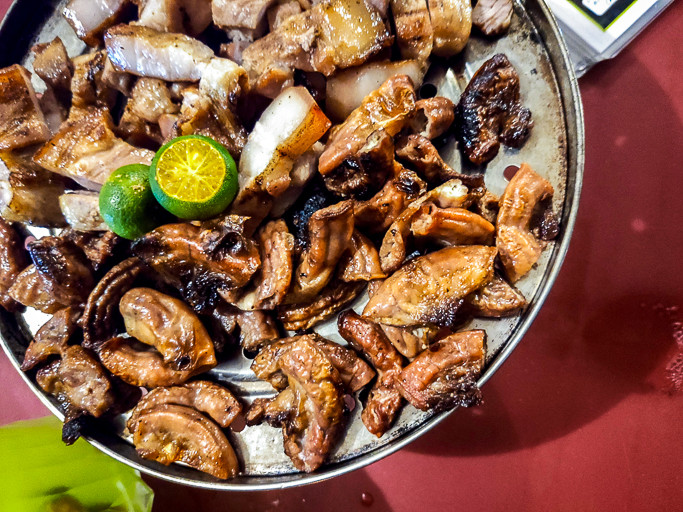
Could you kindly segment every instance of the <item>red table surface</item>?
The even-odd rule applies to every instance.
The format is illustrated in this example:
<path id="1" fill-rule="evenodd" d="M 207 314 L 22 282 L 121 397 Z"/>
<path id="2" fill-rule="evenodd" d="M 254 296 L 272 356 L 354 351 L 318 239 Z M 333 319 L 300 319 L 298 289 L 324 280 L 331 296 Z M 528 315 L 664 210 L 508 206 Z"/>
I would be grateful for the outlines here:
<path id="1" fill-rule="evenodd" d="M 556 283 L 536 321 L 514 353 L 483 389 L 485 404 L 477 409 L 459 410 L 422 438 L 395 454 L 362 470 L 322 483 L 292 490 L 252 493 L 219 493 L 183 487 L 148 478 L 156 493 L 154 511 L 233 511 L 250 510 L 397 511 L 431 510 L 544 511 L 683 511 L 683 390 L 673 393 L 667 378 L 666 366 L 683 351 L 683 218 L 681 150 L 683 146 L 683 2 L 676 2 L 616 59 L 596 65 L 580 82 L 586 117 L 586 168 L 580 210 L 569 253 Z M 45 415 L 48 411 L 26 387 L 4 356 L 0 356 L 0 424 Z M 0 0 L 0 11 L 4 13 L 10 1 Z"/>

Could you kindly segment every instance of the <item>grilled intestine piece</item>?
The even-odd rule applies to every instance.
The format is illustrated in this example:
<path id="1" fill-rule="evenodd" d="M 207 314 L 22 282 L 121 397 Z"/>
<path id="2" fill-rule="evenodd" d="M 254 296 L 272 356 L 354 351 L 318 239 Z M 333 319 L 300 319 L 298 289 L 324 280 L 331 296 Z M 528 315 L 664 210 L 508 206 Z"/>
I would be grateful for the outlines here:
<path id="1" fill-rule="evenodd" d="M 382 270 L 377 250 L 371 241 L 359 231 L 354 229 L 351 241 L 351 245 L 348 253 L 342 260 L 340 264 L 340 279 L 346 282 L 357 281 L 362 281 L 367 282 L 372 280 L 385 278 L 386 274 Z"/>
<path id="2" fill-rule="evenodd" d="M 441 136 L 449 129 L 453 122 L 455 117 L 454 111 L 456 107 L 451 100 L 445 97 L 437 96 L 437 97 L 422 99 L 416 102 L 415 115 L 409 125 L 410 129 L 415 133 L 431 140 Z"/>
<path id="3" fill-rule="evenodd" d="M 390 428 L 398 414 L 403 403 L 402 397 L 394 385 L 394 381 L 402 371 L 403 361 L 400 355 L 390 343 L 380 326 L 361 317 L 352 310 L 347 310 L 340 314 L 338 320 L 338 326 L 341 336 L 355 349 L 362 352 L 371 362 L 378 373 L 378 378 L 371 390 L 363 409 L 361 416 L 362 421 L 370 433 L 380 437 Z"/>
<path id="4" fill-rule="evenodd" d="M 150 164 L 154 155 L 153 151 L 137 148 L 118 138 L 113 131 L 113 123 L 110 115 L 106 110 L 90 107 L 75 114 L 60 129 L 33 157 L 34 162 L 48 170 L 72 179 L 87 188 L 97 191 L 113 171 L 124 165 L 135 163 Z"/>
<path id="5" fill-rule="evenodd" d="M 414 59 L 425 63 L 431 54 L 434 42 L 434 32 L 426 0 L 391 0 L 390 4 L 396 29 L 396 36 L 401 57 L 407 59 Z"/>
<path id="6" fill-rule="evenodd" d="M 93 191 L 74 191 L 59 196 L 59 205 L 62 213 L 68 224 L 74 229 L 82 231 L 105 231 L 109 229 L 101 216 L 99 210 L 99 194 Z"/>
<path id="7" fill-rule="evenodd" d="M 21 309 L 21 305 L 9 294 L 9 290 L 16 281 L 21 272 L 29 265 L 29 259 L 24 246 L 24 242 L 18 231 L 8 222 L 0 218 L 0 305 L 9 311 L 13 312 Z"/>
<path id="8" fill-rule="evenodd" d="M 20 148 L 45 141 L 49 138 L 50 132 L 31 81 L 29 72 L 22 65 L 15 64 L 6 68 L 0 69 L 0 150 L 8 150 Z"/>
<path id="9" fill-rule="evenodd" d="M 363 311 L 363 315 L 377 322 L 397 326 L 431 325 L 445 327 L 452 327 L 456 320 L 456 314 L 466 296 L 485 285 L 493 278 L 494 262 L 497 251 L 494 247 L 480 246 L 458 246 L 445 248 L 411 260 L 385 280 L 368 302 Z"/>
<path id="10" fill-rule="evenodd" d="M 465 156 L 473 163 L 480 165 L 487 163 L 497 155 L 501 143 L 514 148 L 520 148 L 530 135 L 533 124 L 530 110 L 520 103 L 520 88 L 519 77 L 515 69 L 504 54 L 496 54 L 479 68 L 464 91 L 456 108 L 456 137 Z"/>
<path id="11" fill-rule="evenodd" d="M 550 204 L 554 191 L 552 185 L 545 179 L 532 170 L 528 164 L 523 163 L 508 184 L 499 202 L 500 206 L 496 226 L 496 245 L 507 276 L 512 283 L 516 282 L 528 272 L 538 260 L 547 242 L 532 229 L 532 224 L 539 208 L 550 210 Z M 553 231 L 552 236 L 557 234 Z"/>
<path id="12" fill-rule="evenodd" d="M 472 23 L 483 33 L 488 36 L 497 36 L 501 35 L 507 31 L 510 25 L 513 12 L 513 7 L 512 0 L 478 0 L 472 12 Z"/>
<path id="13" fill-rule="evenodd" d="M 433 203 L 427 202 L 420 209 L 411 220 L 411 232 L 414 237 L 425 239 L 441 245 L 475 245 L 479 244 L 488 245 L 493 243 L 494 225 L 479 215 L 463 208 L 440 208 Z"/>
<path id="14" fill-rule="evenodd" d="M 486 333 L 482 330 L 472 330 L 453 334 L 434 343 L 407 366 L 402 371 L 394 382 L 401 393 L 413 406 L 424 411 L 430 410 L 439 411 L 451 409 L 457 406 L 467 406 L 478 405 L 481 401 L 481 394 L 476 382 L 483 368 L 486 353 L 485 346 Z"/>
<path id="15" fill-rule="evenodd" d="M 264 345 L 280 337 L 279 330 L 270 312 L 261 310 L 245 311 L 223 302 L 218 305 L 211 313 L 211 333 L 214 344 L 219 352 L 224 350 L 225 346 L 237 341 L 241 348 L 248 352 L 255 353 Z"/>
<path id="16" fill-rule="evenodd" d="M 494 276 L 493 280 L 465 298 L 465 306 L 471 313 L 474 317 L 483 317 L 500 318 L 514 315 L 520 312 L 527 304 L 525 297 L 515 288 L 508 283 L 502 277 Z"/>

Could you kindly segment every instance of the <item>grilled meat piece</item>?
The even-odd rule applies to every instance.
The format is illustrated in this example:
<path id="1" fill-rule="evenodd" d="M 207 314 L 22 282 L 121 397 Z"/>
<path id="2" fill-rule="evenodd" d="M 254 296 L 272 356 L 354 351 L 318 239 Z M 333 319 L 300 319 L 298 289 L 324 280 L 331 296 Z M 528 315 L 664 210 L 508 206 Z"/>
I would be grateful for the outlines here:
<path id="1" fill-rule="evenodd" d="M 55 37 L 50 43 L 40 43 L 33 46 L 31 50 L 34 55 L 33 70 L 45 83 L 49 89 L 53 91 L 56 97 L 63 106 L 69 107 L 71 99 L 71 85 L 74 69 L 73 64 L 62 41 L 59 37 Z"/>
<path id="2" fill-rule="evenodd" d="M 99 193 L 92 191 L 75 191 L 59 195 L 59 205 L 61 212 L 69 225 L 74 229 L 82 231 L 104 231 L 109 229 L 101 216 L 99 209 Z"/>
<path id="3" fill-rule="evenodd" d="M 269 312 L 260 310 L 252 311 L 244 311 L 222 302 L 212 311 L 211 316 L 213 328 L 212 332 L 214 345 L 222 344 L 221 348 L 217 347 L 218 351 L 222 350 L 223 346 L 236 339 L 241 347 L 248 352 L 256 352 L 265 344 L 280 337 L 276 323 Z"/>
<path id="4" fill-rule="evenodd" d="M 174 114 L 180 111 L 179 106 L 173 103 L 169 88 L 165 82 L 158 79 L 142 77 L 138 79 L 132 89 L 128 104 L 134 114 L 151 123 L 157 123 L 161 115 L 166 114 Z"/>
<path id="5" fill-rule="evenodd" d="M 340 335 L 355 349 L 362 352 L 371 362 L 378 373 L 378 378 L 371 390 L 362 412 L 361 419 L 370 433 L 380 437 L 390 428 L 398 414 L 403 403 L 401 395 L 394 386 L 394 381 L 402 371 L 403 361 L 400 355 L 390 343 L 380 326 L 364 319 L 350 309 L 339 314 L 338 325 Z"/>
<path id="6" fill-rule="evenodd" d="M 0 305 L 7 310 L 12 312 L 21 309 L 21 305 L 10 296 L 9 290 L 16 281 L 21 272 L 29 265 L 29 260 L 28 255 L 24 247 L 24 243 L 23 239 L 17 230 L 9 223 L 0 217 Z"/>
<path id="7" fill-rule="evenodd" d="M 106 51 L 100 50 L 100 51 L 89 53 L 75 57 L 72 61 L 74 68 L 73 77 L 71 81 L 72 103 L 73 107 L 81 108 L 86 108 L 90 106 L 106 109 L 111 109 L 114 105 L 116 97 L 116 91 L 108 87 L 102 79 L 107 59 Z"/>
<path id="8" fill-rule="evenodd" d="M 358 231 L 354 230 L 351 240 L 350 252 L 342 260 L 340 266 L 340 279 L 345 282 L 358 281 L 370 281 L 386 277 L 386 275 L 382 270 L 377 250 L 371 241 L 364 235 Z"/>
<path id="9" fill-rule="evenodd" d="M 77 329 L 77 322 L 81 315 L 80 308 L 68 307 L 58 311 L 39 329 L 27 348 L 24 357 L 21 367 L 22 371 L 28 371 L 45 362 L 52 356 L 60 356 L 68 347 L 68 341 Z"/>
<path id="10" fill-rule="evenodd" d="M 493 265 L 497 251 L 494 247 L 478 246 L 457 246 L 443 249 L 412 260 L 385 280 L 364 308 L 363 315 L 381 323 L 398 326 L 427 325 L 450 327 L 455 323 L 455 315 L 464 298 L 490 281 L 493 277 Z"/>
<path id="11" fill-rule="evenodd" d="M 481 166 L 497 156 L 501 142 L 506 145 L 517 148 L 521 147 L 530 135 L 533 124 L 530 111 L 520 103 L 520 94 L 519 77 L 515 69 L 504 54 L 496 54 L 479 68 L 464 91 L 456 108 L 456 136 L 465 155 L 471 162 Z"/>
<path id="12" fill-rule="evenodd" d="M 35 265 L 31 264 L 22 271 L 16 277 L 8 291 L 9 297 L 20 304 L 28 307 L 32 307 L 48 314 L 52 314 L 67 306 L 71 305 L 71 302 L 61 303 L 51 292 L 49 284 L 37 270 Z"/>
<path id="13" fill-rule="evenodd" d="M 434 33 L 426 0 L 391 0 L 390 4 L 395 24 L 398 46 L 402 59 L 415 59 L 425 64 L 432 51 Z"/>
<path id="14" fill-rule="evenodd" d="M 262 36 L 268 27 L 266 15 L 267 10 L 275 3 L 275 0 L 212 0 L 212 4 L 213 22 L 217 25 L 226 30 L 235 40 L 234 33 L 244 34 L 245 39 L 253 41 Z M 231 29 L 238 29 L 236 32 Z"/>
<path id="15" fill-rule="evenodd" d="M 431 326 L 410 326 L 398 327 L 384 324 L 380 324 L 383 331 L 395 349 L 408 359 L 412 359 L 428 347 L 431 342 L 438 333 L 438 328 Z"/>
<path id="16" fill-rule="evenodd" d="M 403 396 L 415 407 L 422 410 L 444 411 L 459 406 L 467 407 L 480 404 L 481 394 L 476 382 L 482 370 L 485 360 L 485 350 L 484 345 L 486 334 L 484 330 L 473 330 L 453 334 L 434 343 L 405 368 L 394 382 Z"/>
<path id="17" fill-rule="evenodd" d="M 513 12 L 513 7 L 512 0 L 478 0 L 472 11 L 472 23 L 483 33 L 488 36 L 499 36 L 506 32 L 510 25 Z"/>
<path id="18" fill-rule="evenodd" d="M 410 229 L 413 236 L 429 240 L 441 245 L 488 245 L 493 243 L 494 225 L 482 217 L 463 208 L 441 208 L 427 201 L 420 209 L 412 219 Z"/>
<path id="19" fill-rule="evenodd" d="M 449 129 L 455 118 L 455 106 L 451 100 L 445 97 L 434 97 L 417 101 L 415 105 L 415 115 L 410 122 L 409 127 L 415 134 L 420 135 L 428 139 L 434 139 L 442 135 Z"/>
<path id="20" fill-rule="evenodd" d="M 267 12 L 268 27 L 270 32 L 276 30 L 288 19 L 292 16 L 302 13 L 302 8 L 300 2 L 297 0 L 285 0 L 285 1 L 271 6 Z"/>
<path id="21" fill-rule="evenodd" d="M 470 0 L 427 0 L 433 33 L 433 48 L 432 53 L 440 57 L 448 58 L 462 51 L 467 43 L 470 35 L 472 24 L 471 16 L 472 10 Z"/>
<path id="22" fill-rule="evenodd" d="M 500 206 L 496 226 L 496 243 L 500 257 L 508 277 L 512 283 L 516 282 L 528 272 L 538 260 L 546 245 L 545 241 L 536 236 L 532 229 L 535 214 L 538 209 L 549 209 L 554 190 L 551 184 L 532 170 L 528 164 L 522 164 L 517 172 L 510 181 L 500 199 Z"/>
<path id="23" fill-rule="evenodd" d="M 20 148 L 45 141 L 50 137 L 50 132 L 44 116 L 40 108 L 38 100 L 30 78 L 30 73 L 22 66 L 16 64 L 0 70 L 0 150 L 8 150 Z"/>
<path id="24" fill-rule="evenodd" d="M 113 122 L 107 111 L 90 107 L 67 121 L 60 129 L 33 157 L 34 162 L 48 170 L 73 179 L 84 187 L 97 191 L 113 171 L 124 165 L 135 163 L 149 164 L 154 156 L 154 152 L 144 149 L 136 148 L 116 137 L 113 131 Z"/>
<path id="25" fill-rule="evenodd" d="M 77 231 L 72 229 L 68 229 L 62 232 L 62 235 L 79 247 L 83 252 L 96 272 L 102 269 L 109 260 L 117 255 L 118 250 L 125 247 L 124 240 L 111 231 Z"/>
<path id="26" fill-rule="evenodd" d="M 98 0 L 94 2 L 91 0 L 70 0 L 63 10 L 63 14 L 66 19 L 74 30 L 77 36 L 89 45 L 94 47 L 100 44 L 102 35 L 106 29 L 114 25 L 123 19 L 126 13 L 126 9 L 130 4 L 130 0 Z"/>
<path id="27" fill-rule="evenodd" d="M 524 296 L 515 288 L 506 282 L 502 277 L 494 276 L 491 282 L 466 297 L 464 306 L 476 317 L 486 317 L 499 318 L 509 316 L 516 314 L 526 306 L 527 302 Z"/>
<path id="28" fill-rule="evenodd" d="M 192 36 L 200 35 L 211 23 L 211 0 L 134 0 L 138 5 L 139 14 L 137 24 L 165 32 L 171 32 L 186 33 Z"/>

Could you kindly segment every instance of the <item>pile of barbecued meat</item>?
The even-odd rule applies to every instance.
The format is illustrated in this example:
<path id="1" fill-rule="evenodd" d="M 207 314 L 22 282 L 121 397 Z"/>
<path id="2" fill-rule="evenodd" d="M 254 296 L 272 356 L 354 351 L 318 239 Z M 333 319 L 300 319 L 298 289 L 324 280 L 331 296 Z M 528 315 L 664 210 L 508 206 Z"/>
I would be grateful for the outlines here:
<path id="1" fill-rule="evenodd" d="M 485 331 L 465 329 L 471 317 L 500 317 L 519 313 L 527 301 L 512 285 L 530 271 L 558 227 L 550 208 L 553 186 L 524 163 L 499 198 L 485 188 L 483 172 L 463 174 L 442 160 L 436 146 L 446 137 L 454 134 L 466 159 L 481 166 L 495 157 L 501 144 L 519 148 L 531 134 L 531 113 L 521 104 L 519 77 L 505 55 L 493 55 L 476 74 L 456 105 L 444 96 L 419 99 L 417 91 L 431 59 L 450 57 L 465 48 L 474 21 L 486 35 L 502 34 L 510 23 L 512 3 L 480 0 L 473 12 L 469 0 L 198 0 L 71 0 L 63 12 L 79 37 L 92 48 L 84 55 L 69 56 L 60 38 L 34 46 L 33 72 L 45 83 L 44 93 L 36 94 L 28 71 L 19 64 L 0 70 L 0 304 L 11 313 L 30 307 L 52 315 L 27 347 L 22 368 L 62 404 L 66 417 L 63 438 L 70 443 L 89 428 L 105 428 L 98 421 L 133 409 L 126 426 L 140 455 L 167 464 L 178 460 L 223 479 L 239 473 L 239 464 L 225 431 L 241 413 L 249 426 L 265 422 L 283 430 L 285 451 L 297 469 L 311 472 L 323 463 L 344 432 L 349 398 L 365 388 L 362 421 L 373 435 L 383 436 L 406 403 L 425 411 L 479 403 L 477 381 L 485 362 Z M 224 144 L 239 163 L 239 193 L 230 210 L 208 221 L 167 223 L 131 243 L 108 231 L 98 211 L 98 190 L 113 170 L 128 163 L 148 163 L 163 142 L 184 134 L 204 134 Z M 253 360 L 252 370 L 275 389 L 274 397 L 242 405 L 228 389 L 232 384 L 196 378 L 229 357 L 244 357 L 238 346 Z M 336 315 L 345 347 L 313 332 L 314 327 Z M 26 237 L 24 225 L 63 229 L 41 238 Z M 369 298 L 361 312 L 348 307 L 365 292 Z"/>

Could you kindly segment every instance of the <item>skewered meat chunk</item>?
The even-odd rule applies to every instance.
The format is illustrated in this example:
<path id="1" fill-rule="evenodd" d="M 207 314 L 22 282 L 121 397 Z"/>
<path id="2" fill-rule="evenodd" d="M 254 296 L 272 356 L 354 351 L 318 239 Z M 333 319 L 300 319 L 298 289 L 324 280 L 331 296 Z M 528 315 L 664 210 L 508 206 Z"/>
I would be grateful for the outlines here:
<path id="1" fill-rule="evenodd" d="M 68 107 L 71 97 L 71 81 L 73 76 L 74 66 L 61 39 L 57 36 L 49 43 L 40 43 L 33 46 L 32 51 L 35 56 L 33 64 L 33 71 L 44 81 L 48 88 L 52 90 L 61 104 Z"/>
<path id="2" fill-rule="evenodd" d="M 433 33 L 433 54 L 442 57 L 448 58 L 462 51 L 467 43 L 470 35 L 472 24 L 472 9 L 470 0 L 427 0 Z"/>
<path id="3" fill-rule="evenodd" d="M 29 265 L 29 259 L 25 249 L 23 239 L 14 227 L 4 219 L 0 218 L 0 305 L 9 311 L 18 311 L 22 306 L 10 296 L 9 290 L 16 281 L 21 272 Z"/>
<path id="4" fill-rule="evenodd" d="M 429 139 L 434 139 L 442 135 L 449 129 L 455 118 L 455 106 L 451 100 L 441 96 L 418 100 L 415 105 L 415 115 L 411 121 L 409 127 L 415 133 Z"/>
<path id="5" fill-rule="evenodd" d="M 391 0 L 390 4 L 395 24 L 398 47 L 402 58 L 413 59 L 425 63 L 432 52 L 434 33 L 426 0 Z"/>
<path id="6" fill-rule="evenodd" d="M 22 222 L 43 227 L 61 227 L 65 225 L 65 220 L 60 209 L 58 198 L 64 192 L 67 182 L 65 178 L 45 170 L 33 162 L 28 155 L 23 155 L 12 152 L 0 152 L 0 215 L 6 220 L 14 222 Z"/>
<path id="7" fill-rule="evenodd" d="M 472 12 L 472 23 L 487 36 L 498 36 L 507 31 L 510 25 L 513 12 L 512 0 L 478 0 Z"/>
<path id="8" fill-rule="evenodd" d="M 537 207 L 548 209 L 554 190 L 551 184 L 532 170 L 528 164 L 522 164 L 517 172 L 510 181 L 500 199 L 500 207 L 497 220 L 496 231 L 496 244 L 498 248 L 500 259 L 511 282 L 516 282 L 528 272 L 538 260 L 547 243 L 535 235 L 531 227 Z"/>
<path id="9" fill-rule="evenodd" d="M 453 334 L 433 344 L 405 368 L 395 382 L 402 395 L 415 407 L 425 411 L 429 410 L 442 411 L 458 406 L 471 406 L 481 403 L 481 393 L 477 386 L 476 381 L 482 370 L 485 359 L 485 350 L 484 345 L 486 334 L 484 330 L 473 330 Z"/>
<path id="10" fill-rule="evenodd" d="M 429 202 L 423 205 L 413 218 L 411 222 L 411 232 L 415 237 L 424 238 L 442 245 L 475 245 L 480 244 L 487 245 L 492 243 L 495 226 L 482 217 L 463 208 L 441 208 Z"/>
<path id="11" fill-rule="evenodd" d="M 119 22 L 125 13 L 126 7 L 130 4 L 130 0 L 70 0 L 64 9 L 63 14 L 74 30 L 77 36 L 89 45 L 94 47 L 101 43 L 101 37 L 105 30 Z"/>
<path id="12" fill-rule="evenodd" d="M 466 297 L 465 301 L 465 305 L 472 313 L 475 317 L 486 317 L 499 318 L 509 316 L 516 314 L 528 304 L 525 297 L 516 289 L 505 281 L 502 277 L 494 276 L 491 282 Z"/>
<path id="13" fill-rule="evenodd" d="M 152 151 L 135 147 L 116 137 L 113 131 L 113 122 L 108 112 L 102 109 L 88 108 L 75 117 L 66 122 L 60 129 L 33 157 L 35 163 L 48 170 L 73 179 L 85 187 L 97 191 L 113 171 L 124 165 L 135 163 L 150 163 L 154 155 Z"/>
<path id="14" fill-rule="evenodd" d="M 380 326 L 364 319 L 351 310 L 341 313 L 338 319 L 338 326 L 340 334 L 353 348 L 362 352 L 372 363 L 378 373 L 378 378 L 372 389 L 364 406 L 361 418 L 369 432 L 380 438 L 390 428 L 397 416 L 403 403 L 401 395 L 394 386 L 394 381 L 402 371 L 403 363 L 402 358 L 389 341 Z"/>
<path id="15" fill-rule="evenodd" d="M 77 321 L 81 315 L 80 308 L 68 307 L 58 311 L 39 329 L 27 348 L 24 357 L 21 367 L 22 371 L 28 371 L 45 362 L 52 356 L 59 356 L 67 349 L 69 340 L 77 328 Z"/>
<path id="16" fill-rule="evenodd" d="M 109 229 L 99 213 L 99 194 L 92 191 L 77 191 L 59 195 L 59 205 L 62 213 L 67 223 L 74 229 L 84 231 L 103 231 Z"/>
<path id="17" fill-rule="evenodd" d="M 456 136 L 465 155 L 471 162 L 481 166 L 497 156 L 501 142 L 506 145 L 517 148 L 521 147 L 530 135 L 533 124 L 530 111 L 520 103 L 520 92 L 519 77 L 515 69 L 504 54 L 496 54 L 479 68 L 464 91 L 456 108 Z"/>
<path id="18" fill-rule="evenodd" d="M 455 322 L 455 315 L 465 297 L 490 281 L 493 277 L 493 265 L 497 251 L 494 247 L 480 246 L 457 246 L 443 249 L 412 260 L 385 280 L 377 291 L 369 300 L 363 311 L 363 315 L 377 322 L 395 326 L 432 325 L 451 327 Z"/>
<path id="19" fill-rule="evenodd" d="M 30 73 L 20 65 L 16 64 L 0 70 L 0 150 L 15 149 L 46 141 L 49 137 L 50 133 L 30 79 Z"/>
<path id="20" fill-rule="evenodd" d="M 139 16 L 137 24 L 165 32 L 187 33 L 194 37 L 204 31 L 211 23 L 211 0 L 134 0 L 138 5 Z"/>

